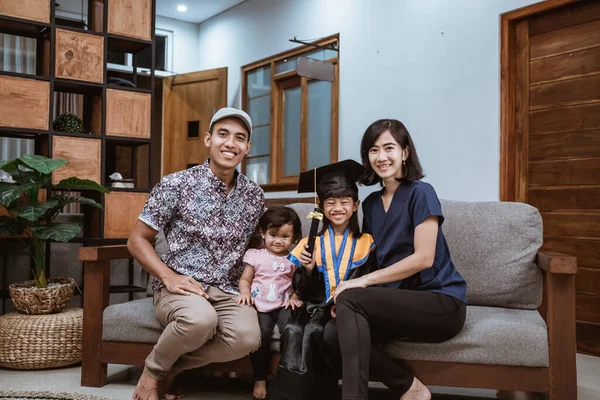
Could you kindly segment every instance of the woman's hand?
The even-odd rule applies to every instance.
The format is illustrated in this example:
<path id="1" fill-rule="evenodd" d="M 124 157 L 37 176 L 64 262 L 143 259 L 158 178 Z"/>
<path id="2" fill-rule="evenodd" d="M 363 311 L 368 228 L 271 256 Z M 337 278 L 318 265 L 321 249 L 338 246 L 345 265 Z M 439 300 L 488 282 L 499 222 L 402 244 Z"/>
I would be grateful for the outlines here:
<path id="1" fill-rule="evenodd" d="M 292 310 L 296 310 L 294 309 L 299 308 L 304 304 L 294 292 L 290 298 L 285 306 L 285 309 L 287 309 L 291 307 Z"/>
<path id="2" fill-rule="evenodd" d="M 333 295 L 335 303 L 338 296 L 344 291 L 348 289 L 357 288 L 366 288 L 368 285 L 368 281 L 366 275 L 359 278 L 353 279 L 346 281 L 341 282 L 339 286 L 337 286 Z"/>
<path id="3" fill-rule="evenodd" d="M 250 293 L 241 293 L 239 297 L 236 299 L 236 303 L 238 304 L 250 306 L 254 305 L 255 302 L 254 299 Z"/>

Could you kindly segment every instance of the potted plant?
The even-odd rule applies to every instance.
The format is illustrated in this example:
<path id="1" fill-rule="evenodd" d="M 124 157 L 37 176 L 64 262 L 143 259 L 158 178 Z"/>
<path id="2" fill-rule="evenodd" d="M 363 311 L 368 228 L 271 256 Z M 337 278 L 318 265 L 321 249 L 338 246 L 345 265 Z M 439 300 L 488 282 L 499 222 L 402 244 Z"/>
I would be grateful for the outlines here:
<path id="1" fill-rule="evenodd" d="M 37 155 L 25 155 L 13 160 L 0 162 L 0 169 L 5 172 L 6 179 L 0 183 L 0 204 L 8 211 L 8 215 L 0 216 L 0 234 L 19 238 L 33 259 L 33 271 L 34 280 L 10 285 L 9 291 L 14 304 L 19 311 L 29 314 L 47 314 L 61 311 L 69 302 L 74 290 L 75 282 L 70 278 L 47 279 L 45 275 L 45 249 L 49 240 L 68 242 L 80 232 L 80 227 L 74 224 L 60 223 L 55 220 L 66 204 L 79 203 L 98 208 L 103 207 L 91 198 L 70 196 L 63 192 L 50 196 L 44 201 L 39 201 L 38 195 L 41 188 L 50 184 L 52 171 L 65 165 L 69 161 L 58 159 L 51 159 Z M 53 189 L 76 190 L 91 190 L 108 193 L 107 189 L 93 181 L 71 177 L 59 182 Z"/>

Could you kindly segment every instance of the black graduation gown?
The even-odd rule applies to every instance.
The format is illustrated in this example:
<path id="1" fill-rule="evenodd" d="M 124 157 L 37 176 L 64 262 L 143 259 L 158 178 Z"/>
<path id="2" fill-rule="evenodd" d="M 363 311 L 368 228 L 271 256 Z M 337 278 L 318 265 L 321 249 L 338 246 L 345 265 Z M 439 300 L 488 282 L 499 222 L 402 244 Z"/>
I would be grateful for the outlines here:
<path id="1" fill-rule="evenodd" d="M 326 324 L 331 319 L 330 312 L 333 303 L 331 299 L 326 303 L 325 279 L 323 273 L 314 268 L 313 276 L 309 276 L 300 267 L 293 276 L 293 286 L 295 291 L 304 303 L 302 307 L 293 311 L 287 326 L 281 334 L 280 345 L 280 362 L 274 378 L 269 386 L 267 400 L 326 400 L 335 399 L 338 385 L 338 378 L 328 367 L 323 355 L 325 349 L 323 343 L 323 331 Z M 374 252 L 363 265 L 354 269 L 348 279 L 352 279 L 363 275 L 371 271 L 375 263 Z"/>

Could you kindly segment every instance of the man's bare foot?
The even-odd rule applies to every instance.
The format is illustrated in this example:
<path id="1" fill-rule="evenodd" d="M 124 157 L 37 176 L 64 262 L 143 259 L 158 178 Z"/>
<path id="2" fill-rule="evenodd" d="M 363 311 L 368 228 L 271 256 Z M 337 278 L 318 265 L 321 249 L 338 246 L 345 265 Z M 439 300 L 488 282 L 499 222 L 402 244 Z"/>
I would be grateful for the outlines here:
<path id="1" fill-rule="evenodd" d="M 176 400 L 180 399 L 184 397 L 184 393 L 182 389 L 175 384 L 175 380 L 176 376 L 175 374 L 171 374 L 166 377 L 162 383 L 164 394 L 164 398 L 167 400 Z"/>
<path id="2" fill-rule="evenodd" d="M 427 387 L 415 377 L 413 383 L 410 388 L 399 400 L 431 400 L 431 394 Z"/>
<path id="3" fill-rule="evenodd" d="M 256 381 L 254 385 L 253 396 L 257 399 L 262 399 L 266 398 L 266 392 L 267 394 L 266 387 L 266 381 L 262 380 L 264 381 Z"/>
<path id="4" fill-rule="evenodd" d="M 159 382 L 155 379 L 150 376 L 145 368 L 136 386 L 135 392 L 132 397 L 132 400 L 159 400 L 158 394 L 158 390 Z"/>

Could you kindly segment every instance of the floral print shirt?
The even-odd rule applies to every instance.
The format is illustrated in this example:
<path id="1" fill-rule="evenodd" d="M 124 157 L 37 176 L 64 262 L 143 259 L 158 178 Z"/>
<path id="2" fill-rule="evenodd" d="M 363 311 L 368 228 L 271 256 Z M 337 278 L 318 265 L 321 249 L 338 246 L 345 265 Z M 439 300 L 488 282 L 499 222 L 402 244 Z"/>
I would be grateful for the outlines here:
<path id="1" fill-rule="evenodd" d="M 264 194 L 261 187 L 236 171 L 235 185 L 227 196 L 225 183 L 213 174 L 209 167 L 209 158 L 204 164 L 165 176 L 161 180 L 153 189 L 139 217 L 141 221 L 157 231 L 163 230 L 168 244 L 168 249 L 161 258 L 164 263 L 177 273 L 187 275 L 202 283 L 205 287 L 214 286 L 228 293 L 238 294 L 238 282 L 243 269 L 242 259 L 247 248 L 248 243 L 264 210 Z M 152 286 L 154 293 L 164 285 L 155 277 Z"/>

